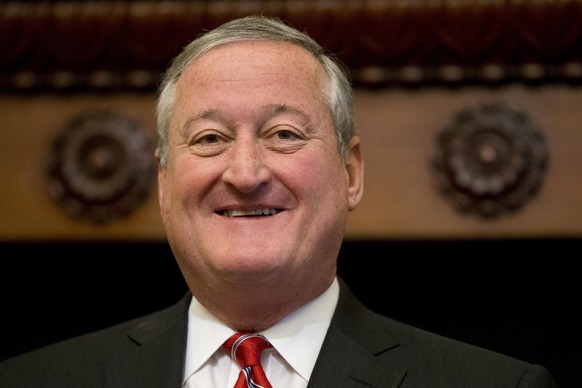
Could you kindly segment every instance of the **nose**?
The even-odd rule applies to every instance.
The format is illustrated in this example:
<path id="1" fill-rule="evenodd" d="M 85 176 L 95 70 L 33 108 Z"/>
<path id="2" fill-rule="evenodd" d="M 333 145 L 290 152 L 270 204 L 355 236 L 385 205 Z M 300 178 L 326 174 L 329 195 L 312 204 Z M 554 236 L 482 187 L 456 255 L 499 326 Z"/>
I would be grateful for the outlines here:
<path id="1" fill-rule="evenodd" d="M 240 192 L 245 193 L 251 193 L 269 180 L 270 174 L 268 169 L 264 162 L 264 149 L 259 145 L 255 139 L 237 139 L 233 147 L 229 150 L 230 156 L 227 167 L 223 173 L 222 179 L 227 184 L 235 188 Z"/>

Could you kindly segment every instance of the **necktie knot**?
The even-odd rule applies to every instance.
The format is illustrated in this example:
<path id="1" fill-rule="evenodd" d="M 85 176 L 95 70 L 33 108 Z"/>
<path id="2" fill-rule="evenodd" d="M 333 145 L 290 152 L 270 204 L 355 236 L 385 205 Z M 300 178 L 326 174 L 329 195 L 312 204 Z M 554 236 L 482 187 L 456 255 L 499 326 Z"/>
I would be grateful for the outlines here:
<path id="1" fill-rule="evenodd" d="M 266 348 L 271 347 L 271 345 L 265 337 L 258 333 L 240 332 L 233 335 L 224 343 L 224 347 L 229 353 L 231 358 L 237 362 L 242 369 L 236 387 L 258 387 L 271 388 L 271 384 L 268 382 L 261 365 L 261 352 Z"/>

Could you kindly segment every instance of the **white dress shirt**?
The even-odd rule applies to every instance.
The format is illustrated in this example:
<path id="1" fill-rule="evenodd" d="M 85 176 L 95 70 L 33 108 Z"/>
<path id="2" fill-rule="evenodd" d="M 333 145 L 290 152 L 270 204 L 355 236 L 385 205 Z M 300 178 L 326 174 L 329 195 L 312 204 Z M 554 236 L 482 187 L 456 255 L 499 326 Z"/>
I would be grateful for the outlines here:
<path id="1" fill-rule="evenodd" d="M 267 376 L 273 387 L 306 388 L 338 300 L 339 286 L 336 278 L 331 286 L 322 294 L 261 333 L 266 337 L 273 346 L 262 353 L 261 362 Z M 189 308 L 187 344 L 184 373 L 182 386 L 186 388 L 216 387 L 233 388 L 241 368 L 229 356 L 221 345 L 235 332 L 227 326 L 205 308 L 193 297 Z"/>

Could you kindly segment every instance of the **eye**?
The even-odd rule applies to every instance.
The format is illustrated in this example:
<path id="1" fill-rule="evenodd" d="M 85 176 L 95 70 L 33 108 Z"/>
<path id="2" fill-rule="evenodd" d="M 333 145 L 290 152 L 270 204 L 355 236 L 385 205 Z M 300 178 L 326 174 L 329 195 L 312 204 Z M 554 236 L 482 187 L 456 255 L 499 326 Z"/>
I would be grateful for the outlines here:
<path id="1" fill-rule="evenodd" d="M 284 140 L 288 140 L 297 139 L 298 137 L 295 133 L 289 130 L 281 130 L 276 132 L 276 135 L 279 139 Z"/>
<path id="2" fill-rule="evenodd" d="M 202 156 L 210 156 L 215 155 L 220 153 L 226 149 L 230 143 L 230 139 L 222 134 L 215 132 L 206 132 L 198 135 L 191 139 L 189 147 L 192 152 L 197 155 Z"/>
<path id="3" fill-rule="evenodd" d="M 276 152 L 287 153 L 292 153 L 298 150 L 306 144 L 307 140 L 303 134 L 298 129 L 287 126 L 280 126 L 277 128 L 273 128 L 269 135 L 264 138 L 267 148 Z"/>
<path id="4" fill-rule="evenodd" d="M 219 142 L 220 140 L 220 136 L 216 134 L 206 134 L 206 135 L 199 137 L 195 139 L 194 140 L 193 144 L 214 144 Z"/>
<path id="5" fill-rule="evenodd" d="M 291 138 L 297 137 L 294 133 L 288 130 L 277 131 L 276 135 L 279 139 L 286 140 L 293 139 Z"/>
<path id="6" fill-rule="evenodd" d="M 301 139 L 301 136 L 296 133 L 295 131 L 288 129 L 282 129 L 275 132 L 275 137 L 279 140 L 294 140 Z"/>

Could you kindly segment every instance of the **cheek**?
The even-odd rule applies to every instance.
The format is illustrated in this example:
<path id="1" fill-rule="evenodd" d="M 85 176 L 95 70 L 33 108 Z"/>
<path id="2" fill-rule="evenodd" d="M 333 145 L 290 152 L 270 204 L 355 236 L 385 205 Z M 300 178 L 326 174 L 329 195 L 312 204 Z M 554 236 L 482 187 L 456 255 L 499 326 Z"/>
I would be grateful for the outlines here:
<path id="1" fill-rule="evenodd" d="M 302 197 L 312 200 L 312 205 L 316 207 L 321 207 L 326 205 L 321 201 L 329 201 L 341 196 L 345 189 L 346 174 L 339 158 L 329 158 L 324 154 L 317 157 L 307 157 L 301 158 L 294 163 L 287 163 L 294 166 L 292 175 L 288 171 L 286 176 L 293 177 L 293 184 Z"/>
<path id="2" fill-rule="evenodd" d="M 165 192 L 164 196 L 176 206 L 183 206 L 185 200 L 197 198 L 197 194 L 204 190 L 208 184 L 209 167 L 189 162 L 184 160 L 180 161 L 174 160 L 172 164 L 168 166 L 168 171 L 165 180 Z"/>

